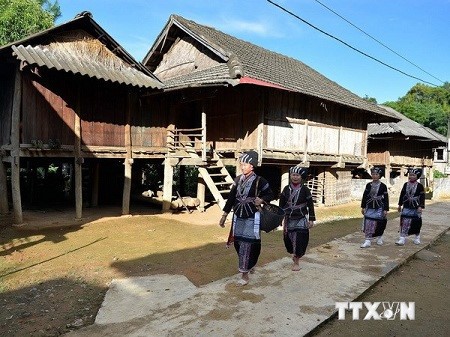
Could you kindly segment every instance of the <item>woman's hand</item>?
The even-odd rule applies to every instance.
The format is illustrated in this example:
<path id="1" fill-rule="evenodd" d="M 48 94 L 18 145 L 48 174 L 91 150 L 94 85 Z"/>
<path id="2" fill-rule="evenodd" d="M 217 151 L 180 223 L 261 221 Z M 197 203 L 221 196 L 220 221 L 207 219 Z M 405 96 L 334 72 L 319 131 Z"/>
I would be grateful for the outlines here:
<path id="1" fill-rule="evenodd" d="M 398 212 L 401 212 L 402 209 L 401 206 L 398 206 Z"/>
<path id="2" fill-rule="evenodd" d="M 314 221 L 308 221 L 308 228 L 312 228 L 314 225 Z"/>
<path id="3" fill-rule="evenodd" d="M 361 211 L 362 215 L 365 215 L 365 209 L 363 208 L 361 208 Z"/>
<path id="4" fill-rule="evenodd" d="M 264 200 L 258 197 L 256 197 L 255 200 L 255 206 L 257 207 L 261 207 L 261 206 L 264 202 Z"/>
<path id="5" fill-rule="evenodd" d="M 229 213 L 223 213 L 223 214 L 219 222 L 219 226 L 223 228 L 225 227 L 225 222 L 227 218 L 228 214 Z"/>

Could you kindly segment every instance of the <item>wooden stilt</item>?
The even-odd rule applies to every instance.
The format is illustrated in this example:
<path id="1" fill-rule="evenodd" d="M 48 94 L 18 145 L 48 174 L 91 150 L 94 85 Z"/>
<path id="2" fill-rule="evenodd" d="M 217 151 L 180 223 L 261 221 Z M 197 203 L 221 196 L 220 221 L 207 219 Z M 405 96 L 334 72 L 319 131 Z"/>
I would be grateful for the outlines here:
<path id="1" fill-rule="evenodd" d="M 0 214 L 7 214 L 9 211 L 8 201 L 7 184 L 7 180 L 5 163 L 1 160 L 1 156 L 0 158 Z"/>
<path id="2" fill-rule="evenodd" d="M 14 217 L 14 222 L 17 224 L 21 224 L 23 220 L 20 189 L 20 115 L 21 109 L 22 87 L 22 78 L 20 70 L 16 69 L 15 79 L 12 115 L 11 126 L 11 147 L 12 145 L 11 154 L 12 159 L 11 166 L 11 173 L 12 197 Z"/>
<path id="3" fill-rule="evenodd" d="M 74 130 L 75 135 L 74 152 L 75 157 L 74 161 L 75 187 L 75 201 L 76 215 L 76 219 L 81 219 L 82 217 L 82 164 L 85 162 L 81 155 L 81 120 L 80 116 L 81 110 L 80 97 L 78 97 L 77 111 L 75 111 Z M 78 96 L 81 94 L 79 92 Z"/>
<path id="4" fill-rule="evenodd" d="M 128 97 L 126 114 L 125 137 L 126 157 L 124 161 L 124 183 L 123 190 L 122 211 L 122 215 L 130 214 L 130 202 L 131 192 L 132 170 L 132 165 L 133 161 L 132 156 L 131 128 L 131 98 L 129 93 Z"/>

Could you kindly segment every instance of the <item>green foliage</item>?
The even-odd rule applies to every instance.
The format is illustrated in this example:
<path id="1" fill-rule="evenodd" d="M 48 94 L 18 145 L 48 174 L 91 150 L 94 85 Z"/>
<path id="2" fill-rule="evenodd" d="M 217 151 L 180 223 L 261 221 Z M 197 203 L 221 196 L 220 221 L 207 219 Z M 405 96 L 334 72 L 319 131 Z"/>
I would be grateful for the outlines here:
<path id="1" fill-rule="evenodd" d="M 369 102 L 371 102 L 375 104 L 377 104 L 377 102 L 376 98 L 372 97 L 370 97 L 367 95 L 366 95 L 362 98 L 365 100 Z"/>
<path id="2" fill-rule="evenodd" d="M 437 87 L 428 86 L 423 84 L 417 84 L 410 89 L 405 96 L 401 97 L 397 102 L 386 102 L 384 104 L 400 112 L 407 117 L 441 134 L 445 136 L 447 135 L 448 120 L 450 117 L 450 83 L 445 81 L 444 85 Z"/>
<path id="3" fill-rule="evenodd" d="M 433 177 L 436 178 L 446 178 L 447 176 L 447 175 L 437 170 L 434 170 L 433 173 Z"/>
<path id="4" fill-rule="evenodd" d="M 53 1 L 47 0 L 0 0 L 0 45 L 7 44 L 24 38 L 30 35 L 49 28 L 53 26 L 55 21 L 61 14 L 59 5 L 57 0 Z"/>

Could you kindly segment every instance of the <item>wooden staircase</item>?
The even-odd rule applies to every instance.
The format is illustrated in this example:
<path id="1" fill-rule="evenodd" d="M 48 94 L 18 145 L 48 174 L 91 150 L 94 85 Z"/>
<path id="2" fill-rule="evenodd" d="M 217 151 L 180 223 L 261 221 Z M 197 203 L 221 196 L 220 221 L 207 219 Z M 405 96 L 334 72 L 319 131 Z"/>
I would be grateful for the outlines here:
<path id="1" fill-rule="evenodd" d="M 199 174 L 208 188 L 217 204 L 222 208 L 224 207 L 233 183 L 233 179 L 215 150 L 211 149 L 207 153 L 204 139 L 206 138 L 203 131 L 200 135 L 198 132 L 202 129 L 174 129 L 168 130 L 167 145 L 168 151 L 166 156 L 168 159 L 177 157 L 180 161 L 184 159 L 191 159 L 192 165 L 198 166 Z"/>
<path id="2" fill-rule="evenodd" d="M 224 207 L 232 186 L 234 180 L 231 176 L 223 163 L 215 151 L 213 153 L 213 158 L 207 162 L 207 166 L 200 167 L 198 168 L 199 172 L 205 183 L 208 188 L 212 194 L 215 200 L 221 209 Z"/>

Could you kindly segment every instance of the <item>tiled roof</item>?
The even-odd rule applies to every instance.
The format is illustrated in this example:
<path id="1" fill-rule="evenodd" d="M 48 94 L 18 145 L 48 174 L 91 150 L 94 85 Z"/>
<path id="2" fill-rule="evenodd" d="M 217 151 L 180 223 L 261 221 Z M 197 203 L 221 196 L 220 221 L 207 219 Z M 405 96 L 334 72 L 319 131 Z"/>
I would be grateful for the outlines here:
<path id="1" fill-rule="evenodd" d="M 421 138 L 425 140 L 429 140 L 434 141 L 445 143 L 447 142 L 447 138 L 433 130 L 418 123 L 408 118 L 399 112 L 391 108 L 386 106 L 380 105 L 380 107 L 384 109 L 390 113 L 395 115 L 402 120 L 398 122 L 394 123 L 372 123 L 368 124 L 368 136 L 384 135 L 396 133 L 400 133 L 407 137 L 416 137 Z"/>
<path id="2" fill-rule="evenodd" d="M 168 89 L 172 88 L 176 88 L 182 82 L 184 86 L 195 87 L 204 85 L 223 84 L 224 82 L 228 82 L 234 85 L 239 83 L 239 80 L 234 80 L 230 79 L 229 70 L 227 64 L 219 64 L 219 65 L 206 69 L 198 71 L 192 73 L 169 79 L 164 82 L 164 88 Z"/>
<path id="3" fill-rule="evenodd" d="M 364 100 L 355 94 L 337 84 L 303 63 L 297 60 L 263 48 L 248 42 L 241 40 L 210 27 L 199 24 L 177 15 L 172 15 L 162 34 L 168 34 L 172 26 L 179 27 L 179 34 L 188 34 L 208 48 L 226 63 L 229 68 L 228 75 L 222 78 L 224 82 L 233 80 L 235 84 L 240 77 L 249 77 L 261 81 L 274 84 L 274 86 L 281 87 L 287 90 L 301 93 L 344 105 L 394 118 L 389 112 L 368 101 Z M 161 34 L 143 61 L 147 67 L 153 61 L 152 54 L 163 43 L 169 43 Z M 187 85 L 190 81 L 189 76 L 181 76 L 165 83 L 165 88 L 182 87 Z M 202 70 L 201 75 L 194 72 L 190 75 L 202 81 L 206 85 L 212 80 L 217 81 L 214 77 L 209 78 L 207 71 Z"/>

